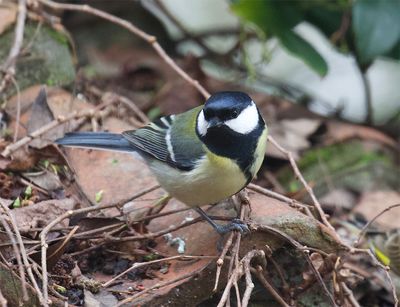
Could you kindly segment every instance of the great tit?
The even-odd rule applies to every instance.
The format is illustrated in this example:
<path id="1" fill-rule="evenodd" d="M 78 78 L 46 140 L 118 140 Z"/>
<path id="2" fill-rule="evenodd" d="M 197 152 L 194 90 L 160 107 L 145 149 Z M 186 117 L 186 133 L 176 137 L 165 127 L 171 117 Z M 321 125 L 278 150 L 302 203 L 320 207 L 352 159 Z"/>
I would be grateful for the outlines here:
<path id="1" fill-rule="evenodd" d="M 218 233 L 222 234 L 232 230 L 247 231 L 247 226 L 239 220 L 235 219 L 230 224 L 222 226 L 215 223 L 199 206 L 214 204 L 231 196 L 243 189 L 254 177 L 260 168 L 265 155 L 267 135 L 267 127 L 254 101 L 244 92 L 227 91 L 215 93 L 203 105 L 180 114 L 162 117 L 142 128 L 136 130 L 126 131 L 121 134 L 102 132 L 78 132 L 68 133 L 62 138 L 55 142 L 60 145 L 130 152 L 136 152 L 143 157 L 161 185 L 168 193 L 188 206 L 194 208 L 211 224 Z"/>

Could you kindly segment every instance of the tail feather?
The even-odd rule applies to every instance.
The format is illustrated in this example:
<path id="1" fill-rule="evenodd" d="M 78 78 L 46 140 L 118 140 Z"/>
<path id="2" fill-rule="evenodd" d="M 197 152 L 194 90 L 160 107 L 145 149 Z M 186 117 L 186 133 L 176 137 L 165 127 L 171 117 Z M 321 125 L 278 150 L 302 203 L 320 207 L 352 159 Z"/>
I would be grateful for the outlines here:
<path id="1" fill-rule="evenodd" d="M 67 133 L 64 137 L 59 139 L 54 142 L 59 145 L 76 147 L 89 148 L 99 149 L 120 151 L 131 152 L 135 151 L 134 147 L 120 134 L 111 133 L 103 132 L 74 132 L 70 133 Z"/>

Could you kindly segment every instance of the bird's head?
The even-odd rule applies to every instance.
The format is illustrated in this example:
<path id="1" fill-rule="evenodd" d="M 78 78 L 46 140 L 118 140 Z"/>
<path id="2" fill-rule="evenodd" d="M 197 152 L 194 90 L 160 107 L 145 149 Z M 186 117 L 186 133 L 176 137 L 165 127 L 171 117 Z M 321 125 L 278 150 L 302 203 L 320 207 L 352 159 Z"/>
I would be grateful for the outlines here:
<path id="1" fill-rule="evenodd" d="M 256 105 L 248 95 L 242 92 L 228 91 L 230 92 L 220 92 L 213 95 L 207 100 L 203 108 L 199 113 L 197 119 L 196 130 L 200 138 L 204 140 L 225 137 L 229 135 L 241 137 L 247 135 L 251 135 L 253 131 L 257 130 L 260 126 L 264 126 L 264 122 L 258 111 Z"/>

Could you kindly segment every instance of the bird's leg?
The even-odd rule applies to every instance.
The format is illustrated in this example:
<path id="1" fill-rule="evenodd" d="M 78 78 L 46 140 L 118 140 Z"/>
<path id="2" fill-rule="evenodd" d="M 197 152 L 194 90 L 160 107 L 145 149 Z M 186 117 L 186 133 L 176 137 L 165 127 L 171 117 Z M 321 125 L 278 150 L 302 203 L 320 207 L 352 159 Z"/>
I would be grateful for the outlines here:
<path id="1" fill-rule="evenodd" d="M 244 222 L 239 219 L 235 218 L 236 219 L 232 219 L 230 223 L 226 225 L 220 225 L 214 222 L 211 217 L 207 215 L 205 211 L 204 211 L 199 207 L 194 208 L 220 235 L 223 235 L 231 231 L 236 230 L 242 233 L 246 233 L 250 231 L 249 230 L 247 226 Z"/>

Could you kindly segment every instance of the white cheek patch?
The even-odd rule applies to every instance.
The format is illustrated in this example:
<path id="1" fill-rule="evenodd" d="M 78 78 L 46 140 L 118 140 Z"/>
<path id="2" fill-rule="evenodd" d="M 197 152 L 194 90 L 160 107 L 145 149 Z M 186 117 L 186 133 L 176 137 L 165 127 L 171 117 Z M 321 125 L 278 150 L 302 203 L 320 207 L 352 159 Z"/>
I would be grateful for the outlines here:
<path id="1" fill-rule="evenodd" d="M 241 134 L 245 134 L 249 133 L 255 129 L 258 125 L 259 117 L 258 113 L 257 108 L 254 102 L 253 101 L 250 105 L 241 112 L 238 117 L 227 121 L 225 121 L 225 126 L 226 125 L 231 129 L 236 132 Z"/>
<path id="2" fill-rule="evenodd" d="M 204 116 L 204 114 L 203 110 L 199 113 L 197 121 L 197 128 L 198 132 L 201 136 L 205 136 L 207 132 L 208 123 Z"/>

